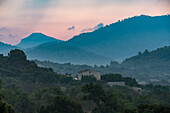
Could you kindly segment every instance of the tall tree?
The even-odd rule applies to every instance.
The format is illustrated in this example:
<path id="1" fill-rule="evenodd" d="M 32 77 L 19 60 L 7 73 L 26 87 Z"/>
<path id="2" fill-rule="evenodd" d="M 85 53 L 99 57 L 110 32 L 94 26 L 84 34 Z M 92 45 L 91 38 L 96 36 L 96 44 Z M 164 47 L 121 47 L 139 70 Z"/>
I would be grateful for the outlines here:
<path id="1" fill-rule="evenodd" d="M 62 96 L 56 96 L 56 97 L 52 103 L 47 105 L 48 106 L 43 106 L 39 109 L 41 110 L 38 110 L 38 113 L 83 113 L 83 111 L 81 105 L 71 100 L 66 97 Z"/>

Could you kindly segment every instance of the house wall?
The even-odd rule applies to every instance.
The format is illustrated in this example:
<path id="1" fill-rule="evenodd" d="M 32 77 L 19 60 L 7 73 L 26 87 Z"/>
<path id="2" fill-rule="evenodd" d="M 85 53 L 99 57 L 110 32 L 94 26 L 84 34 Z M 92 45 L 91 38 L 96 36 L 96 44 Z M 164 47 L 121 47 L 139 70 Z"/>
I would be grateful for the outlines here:
<path id="1" fill-rule="evenodd" d="M 125 86 L 125 82 L 107 82 L 107 84 L 111 86 L 115 85 L 120 86 Z"/>
<path id="2" fill-rule="evenodd" d="M 141 92 L 143 90 L 140 88 L 136 87 L 132 87 L 131 89 L 137 92 Z"/>
<path id="3" fill-rule="evenodd" d="M 93 76 L 98 80 L 102 79 L 101 78 L 100 75 L 101 77 L 100 72 L 89 70 L 84 72 L 78 73 L 78 80 L 81 80 L 82 78 L 82 76 Z"/>

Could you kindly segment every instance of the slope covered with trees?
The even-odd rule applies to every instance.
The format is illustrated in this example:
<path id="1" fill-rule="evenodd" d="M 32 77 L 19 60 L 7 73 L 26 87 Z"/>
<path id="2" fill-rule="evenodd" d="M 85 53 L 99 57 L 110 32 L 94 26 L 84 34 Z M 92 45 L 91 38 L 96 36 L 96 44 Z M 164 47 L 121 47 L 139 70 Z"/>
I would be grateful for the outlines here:
<path id="1" fill-rule="evenodd" d="M 145 50 L 142 54 L 140 51 L 138 55 L 125 60 L 122 64 L 122 66 L 133 70 L 144 75 L 146 75 L 150 77 L 152 77 L 159 80 L 160 79 L 170 79 L 170 50 L 170 46 L 166 46 L 150 52 L 147 50 Z"/>
<path id="2" fill-rule="evenodd" d="M 151 17 L 152 16 L 140 15 L 142 16 L 137 16 L 119 21 L 108 26 L 106 26 L 97 30 L 93 32 L 88 33 L 84 33 L 74 37 L 66 42 L 67 44 L 76 46 L 99 55 L 105 56 L 113 59 L 114 60 L 123 60 L 134 55 L 139 51 L 144 51 L 145 49 L 152 50 L 156 49 L 163 46 L 169 45 L 170 39 L 170 23 L 170 15 Z"/>
<path id="3" fill-rule="evenodd" d="M 83 113 L 87 112 L 98 113 L 137 113 L 142 110 L 146 113 L 151 113 L 149 112 L 158 113 L 155 111 L 159 110 L 159 113 L 164 113 L 169 112 L 170 108 L 169 109 L 170 103 L 169 98 L 170 90 L 169 86 L 165 86 L 155 85 L 150 84 L 143 86 L 138 85 L 135 79 L 131 78 L 123 77 L 118 74 L 107 74 L 102 76 L 102 80 L 98 81 L 86 81 L 94 78 L 84 78 L 84 80 L 78 81 L 74 80 L 72 77 L 68 77 L 65 75 L 61 75 L 56 73 L 51 69 L 46 68 L 38 67 L 34 62 L 27 60 L 27 57 L 23 51 L 17 49 L 12 51 L 6 56 L 0 55 L 0 77 L 2 80 L 2 87 L 0 90 L 0 112 L 5 113 L 55 113 Z M 127 84 L 124 86 L 111 86 L 107 85 L 107 82 L 115 82 L 117 81 L 123 81 Z M 134 87 L 138 87 L 143 89 L 139 92 L 131 89 Z"/>
<path id="4" fill-rule="evenodd" d="M 64 63 L 70 62 L 76 64 L 87 64 L 91 65 L 98 64 L 106 64 L 111 60 L 109 59 L 95 54 L 84 50 L 73 46 L 69 46 L 61 43 L 55 42 L 50 42 L 52 43 L 48 43 L 40 45 L 36 47 L 25 50 L 26 54 L 27 54 L 29 59 L 36 59 L 44 61 L 44 60 L 49 61 L 55 62 Z"/>
<path id="5" fill-rule="evenodd" d="M 108 65 L 104 66 L 99 66 L 93 65 L 95 66 L 81 65 L 75 65 L 68 63 L 62 64 L 49 62 L 47 61 L 43 62 L 35 60 L 36 63 L 42 66 L 55 69 L 54 70 L 54 71 L 62 74 L 72 74 L 76 75 L 79 71 L 87 69 L 97 70 L 101 72 L 102 74 L 113 73 L 118 73 L 123 75 L 124 76 L 128 76 L 133 77 L 139 80 L 140 81 L 144 81 L 148 83 L 165 84 L 170 84 L 170 60 L 170 47 L 168 46 L 166 46 L 153 51 L 151 51 L 145 50 L 143 53 L 141 52 L 138 53 L 138 55 L 132 57 L 125 60 L 120 64 L 116 62 L 112 61 Z"/>

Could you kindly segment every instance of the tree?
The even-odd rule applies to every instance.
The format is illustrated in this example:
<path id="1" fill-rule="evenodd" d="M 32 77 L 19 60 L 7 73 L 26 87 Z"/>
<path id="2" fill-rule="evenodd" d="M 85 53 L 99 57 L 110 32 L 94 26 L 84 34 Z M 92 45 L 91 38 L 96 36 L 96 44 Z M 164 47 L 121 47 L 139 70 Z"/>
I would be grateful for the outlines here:
<path id="1" fill-rule="evenodd" d="M 0 113 L 15 113 L 15 110 L 12 108 L 13 107 L 2 100 L 2 94 L 0 94 Z M 1 79 L 0 81 L 0 89 L 1 87 Z"/>
<path id="2" fill-rule="evenodd" d="M 153 105 L 146 104 L 142 104 L 138 106 L 137 109 L 129 109 L 125 110 L 125 113 L 170 113 L 170 107 L 168 107 L 163 105 L 159 105 L 151 104 Z"/>
<path id="3" fill-rule="evenodd" d="M 58 80 L 62 83 L 67 84 L 73 81 L 74 81 L 72 77 L 62 76 L 60 76 L 60 80 Z"/>
<path id="4" fill-rule="evenodd" d="M 143 54 L 139 51 L 138 54 L 139 56 Z"/>
<path id="5" fill-rule="evenodd" d="M 113 93 L 106 94 L 106 95 L 102 104 L 101 104 L 94 109 L 92 113 L 121 113 L 126 109 L 130 107 L 129 101 L 118 92 L 111 92 Z"/>
<path id="6" fill-rule="evenodd" d="M 146 49 L 143 53 L 144 55 L 148 55 L 149 51 Z"/>
<path id="7" fill-rule="evenodd" d="M 129 77 L 125 77 L 124 80 L 126 85 L 131 86 L 139 86 L 136 80 L 136 79 Z"/>
<path id="8" fill-rule="evenodd" d="M 12 49 L 8 55 L 10 61 L 25 61 L 27 57 L 26 57 L 25 53 L 21 50 L 17 49 L 13 50 Z"/>
<path id="9" fill-rule="evenodd" d="M 82 76 L 81 82 L 82 81 L 84 83 L 93 83 L 97 81 L 97 79 L 95 77 L 91 76 Z"/>
<path id="10" fill-rule="evenodd" d="M 105 96 L 105 92 L 103 88 L 100 84 L 96 84 L 90 83 L 91 84 L 87 84 L 82 87 L 82 91 L 85 93 L 84 98 L 86 100 L 93 100 L 97 105 L 98 107 L 103 100 Z"/>
<path id="11" fill-rule="evenodd" d="M 41 104 L 51 103 L 54 99 L 55 99 L 56 95 L 64 95 L 60 88 L 58 87 L 51 87 L 47 88 L 43 88 L 34 92 L 32 96 L 32 98 L 35 102 L 36 100 L 36 104 L 39 108 Z"/>
<path id="12" fill-rule="evenodd" d="M 52 103 L 47 105 L 48 106 L 42 106 L 38 111 L 38 113 L 83 113 L 83 111 L 81 105 L 76 102 L 71 100 L 66 97 L 62 96 L 56 96 L 56 97 Z"/>
<path id="13" fill-rule="evenodd" d="M 122 75 L 118 74 L 107 74 L 102 76 L 101 75 L 101 79 L 107 82 L 112 82 L 123 81 L 123 79 Z"/>
<path id="14" fill-rule="evenodd" d="M 15 85 L 10 85 L 2 89 L 2 91 L 1 91 L 4 98 L 4 100 L 5 100 L 14 107 L 15 107 L 15 108 L 18 113 L 22 112 L 20 113 L 33 113 L 35 110 L 33 102 L 31 101 L 29 95 L 23 91 L 18 87 Z"/>

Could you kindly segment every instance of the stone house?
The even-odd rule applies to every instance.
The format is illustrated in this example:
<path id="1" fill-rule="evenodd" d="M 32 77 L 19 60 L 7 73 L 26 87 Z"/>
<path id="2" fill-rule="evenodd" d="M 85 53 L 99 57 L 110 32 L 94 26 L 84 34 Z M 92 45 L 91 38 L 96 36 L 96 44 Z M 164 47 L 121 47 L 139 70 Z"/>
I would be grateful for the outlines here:
<path id="1" fill-rule="evenodd" d="M 130 89 L 134 90 L 132 91 L 141 92 L 142 90 L 142 89 L 138 87 L 131 87 Z"/>
<path id="2" fill-rule="evenodd" d="M 112 86 L 125 86 L 125 82 L 107 82 L 107 85 Z"/>
<path id="3" fill-rule="evenodd" d="M 78 72 L 78 80 L 81 80 L 82 78 L 82 76 L 93 76 L 94 77 L 98 80 L 102 79 L 101 78 L 101 73 L 98 71 L 88 69 L 86 70 L 85 70 Z"/>

